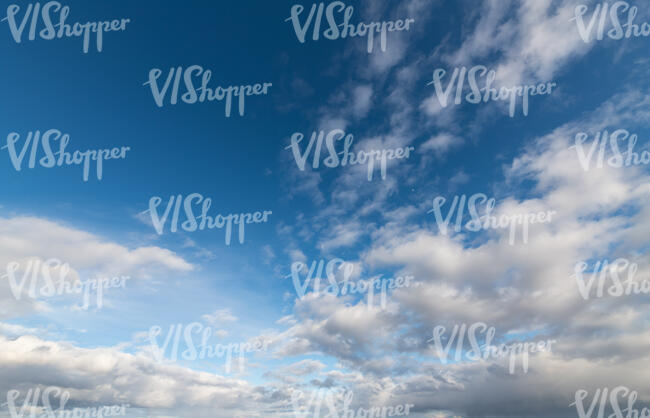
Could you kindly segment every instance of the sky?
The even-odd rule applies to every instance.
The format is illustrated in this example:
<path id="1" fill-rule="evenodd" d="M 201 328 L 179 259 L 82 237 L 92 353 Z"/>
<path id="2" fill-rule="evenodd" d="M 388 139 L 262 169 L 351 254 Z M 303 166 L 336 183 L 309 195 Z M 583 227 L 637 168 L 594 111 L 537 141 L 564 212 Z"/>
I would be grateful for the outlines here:
<path id="1" fill-rule="evenodd" d="M 87 53 L 81 37 L 29 40 L 30 25 L 44 31 L 44 21 L 27 19 L 18 43 L 13 35 L 31 3 L 19 0 L 0 8 L 1 91 L 0 100 L 0 400 L 0 417 L 10 417 L 9 399 L 42 413 L 44 404 L 24 402 L 26 394 L 52 387 L 68 394 L 67 409 L 129 404 L 123 417 L 270 417 L 319 416 L 308 404 L 309 397 L 323 400 L 320 416 L 341 414 L 341 393 L 353 394 L 350 409 L 411 405 L 408 416 L 433 418 L 580 417 L 576 394 L 586 390 L 585 412 L 598 389 L 624 387 L 638 395 L 634 409 L 650 408 L 650 324 L 648 290 L 617 295 L 608 280 L 600 297 L 575 276 L 577 264 L 587 262 L 585 278 L 598 270 L 595 263 L 619 260 L 638 283 L 650 279 L 650 174 L 647 164 L 595 164 L 601 148 L 609 159 L 611 150 L 596 143 L 592 165 L 584 167 L 593 138 L 619 131 L 621 153 L 636 135 L 635 153 L 650 151 L 649 45 L 647 36 L 608 37 L 616 23 L 603 19 L 604 37 L 581 37 L 598 2 L 583 0 L 423 0 L 327 2 L 341 25 L 344 7 L 352 6 L 351 24 L 413 19 L 408 30 L 387 32 L 384 49 L 377 34 L 370 53 L 366 37 L 327 38 L 328 19 L 324 10 L 318 40 L 313 37 L 317 6 L 302 43 L 299 34 L 314 3 L 279 0 L 271 2 L 68 1 L 68 24 L 128 19 L 123 30 L 105 32 L 98 52 L 96 33 L 90 33 Z M 436 326 L 452 328 L 481 323 L 496 330 L 495 342 L 555 340 L 550 350 L 530 355 L 528 369 L 509 370 L 508 357 L 471 360 L 469 343 L 451 352 L 459 357 L 442 362 L 432 338 Z M 553 213 L 549 220 L 531 224 L 524 239 L 521 224 L 511 237 L 509 228 L 457 229 L 453 212 L 446 234 L 434 209 L 437 196 L 445 199 L 439 214 L 445 218 L 456 196 L 460 205 L 478 194 L 493 201 L 495 215 Z M 447 88 L 455 70 L 477 68 L 494 71 L 494 88 L 555 83 L 549 93 L 530 96 L 526 115 L 520 96 L 511 116 L 507 99 L 468 103 L 469 81 L 451 91 L 446 107 L 436 87 L 436 70 L 445 70 L 439 87 Z M 171 104 L 174 71 L 161 107 L 155 102 L 172 68 L 211 70 L 208 87 L 251 86 L 241 115 L 239 98 L 234 96 L 229 117 L 223 100 L 184 103 L 186 72 L 178 73 L 178 103 Z M 123 157 L 104 160 L 100 180 L 92 160 L 86 180 L 82 165 L 43 166 L 44 148 L 23 147 L 27 140 L 53 129 L 70 138 L 65 152 L 120 148 Z M 241 236 L 233 217 L 230 243 L 225 228 L 184 228 L 186 196 L 212 200 L 207 215 L 250 214 Z M 69 282 L 128 277 L 85 306 L 82 293 L 51 294 L 41 288 L 47 276 L 63 277 Z M 260 341 L 263 348 L 229 356 L 172 355 L 174 332 L 179 331 L 179 353 L 187 348 L 186 334 L 197 344 L 206 328 L 211 347 L 240 346 Z M 343 159 L 345 136 L 352 140 L 349 150 L 404 155 L 386 161 L 384 176 L 377 159 L 370 178 L 367 164 L 327 163 L 329 144 Z M 370 302 L 367 292 L 342 293 L 341 279 L 361 287 L 370 279 L 400 282 Z M 650 10 L 644 1 L 617 2 L 621 24 L 627 21 L 628 7 L 637 6 L 634 23 L 650 22 Z M 314 132 L 326 139 L 310 148 L 303 166 L 300 161 Z M 179 194 L 178 229 L 172 232 L 171 220 Z M 310 266 L 323 284 L 305 283 Z M 169 203 L 170 213 L 160 232 L 155 227 Z M 266 84 L 266 94 L 251 94 L 256 84 Z M 51 4 L 52 22 L 58 22 L 57 4 Z M 333 280 L 339 292 L 322 291 Z M 62 137 L 48 141 L 55 153 Z M 473 219 L 466 207 L 461 224 Z M 157 81 L 150 78 L 153 69 L 162 70 Z M 314 148 L 322 149 L 315 168 Z M 576 20 L 581 4 L 588 12 Z M 588 141 L 575 146 L 582 132 Z M 39 283 L 30 295 L 30 279 Z M 489 216 L 479 203 L 478 216 Z M 29 278 L 22 289 L 15 280 Z"/>

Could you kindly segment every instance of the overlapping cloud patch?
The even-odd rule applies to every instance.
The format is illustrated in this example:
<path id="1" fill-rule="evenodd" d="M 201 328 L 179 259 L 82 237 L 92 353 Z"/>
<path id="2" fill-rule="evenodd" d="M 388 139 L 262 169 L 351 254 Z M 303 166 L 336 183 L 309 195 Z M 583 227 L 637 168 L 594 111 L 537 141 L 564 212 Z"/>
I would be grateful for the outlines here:
<path id="1" fill-rule="evenodd" d="M 44 275 L 56 280 L 75 282 L 90 276 L 97 277 L 126 275 L 134 279 L 149 279 L 158 274 L 181 274 L 193 271 L 196 267 L 170 250 L 154 246 L 141 246 L 132 249 L 94 234 L 51 220 L 35 217 L 16 216 L 7 218 L 0 218 L 0 267 L 3 277 L 0 287 L 2 303 L 1 316 L 6 318 L 24 315 L 37 311 L 42 312 L 48 310 L 46 298 L 29 297 L 30 287 L 39 290 L 45 286 Z M 67 271 L 62 275 L 64 263 Z M 10 278 L 8 272 L 12 273 Z"/>
<path id="2" fill-rule="evenodd" d="M 584 171 L 573 142 L 576 134 L 626 126 L 632 131 L 648 119 L 647 97 L 630 90 L 612 97 L 587 116 L 564 125 L 530 143 L 505 169 L 502 192 L 495 214 L 552 209 L 558 212 L 554 222 L 531 226 L 529 242 L 509 244 L 506 230 L 485 231 L 481 240 L 450 230 L 446 235 L 433 228 L 413 228 L 412 220 L 402 219 L 403 224 L 373 231 L 373 241 L 360 259 L 369 268 L 389 268 L 412 272 L 422 284 L 417 287 L 400 289 L 392 295 L 398 309 L 378 314 L 365 310 L 374 326 L 359 326 L 347 333 L 351 324 L 367 324 L 355 313 L 363 304 L 342 305 L 332 297 L 296 302 L 294 316 L 298 321 L 288 331 L 293 348 L 284 354 L 318 353 L 336 357 L 342 370 L 361 370 L 364 382 L 393 381 L 393 389 L 375 388 L 372 397 L 398 397 L 400 401 L 414 402 L 419 413 L 461 414 L 466 417 L 565 416 L 577 390 L 594 391 L 616 381 L 640 392 L 637 407 L 650 401 L 650 390 L 637 367 L 648 362 L 647 294 L 584 299 L 572 274 L 579 261 L 623 257 L 637 263 L 640 279 L 650 274 L 647 255 L 634 249 L 647 247 L 649 236 L 638 231 L 647 230 L 648 172 L 644 167 L 603 167 Z M 442 366 L 431 344 L 426 343 L 434 326 L 484 322 L 497 328 L 503 337 L 529 335 L 556 339 L 554 350 L 531 356 L 529 372 L 508 373 L 508 360 L 459 362 Z M 416 355 L 417 361 L 410 363 L 401 358 L 402 354 Z M 534 185 L 524 194 L 520 184 Z M 558 384 L 556 376 L 571 376 Z M 391 361 L 381 360 L 386 353 L 391 353 Z M 370 341 L 374 351 L 363 344 Z"/>

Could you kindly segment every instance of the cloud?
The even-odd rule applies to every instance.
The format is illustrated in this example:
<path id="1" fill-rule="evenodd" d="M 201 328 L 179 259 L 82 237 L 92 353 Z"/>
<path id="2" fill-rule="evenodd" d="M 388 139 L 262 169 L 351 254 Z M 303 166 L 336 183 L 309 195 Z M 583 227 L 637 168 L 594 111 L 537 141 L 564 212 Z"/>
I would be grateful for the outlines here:
<path id="1" fill-rule="evenodd" d="M 419 148 L 420 151 L 430 151 L 434 152 L 437 158 L 441 158 L 452 148 L 461 146 L 464 143 L 463 139 L 448 133 L 442 133 L 432 137 L 421 145 Z"/>
<path id="2" fill-rule="evenodd" d="M 630 131 L 650 120 L 648 109 L 650 97 L 640 92 L 625 89 L 580 118 L 564 124 L 531 141 L 504 168 L 504 180 L 493 185 L 498 194 L 495 216 L 555 210 L 557 216 L 550 223 L 530 225 L 528 243 L 518 239 L 511 246 L 507 229 L 485 231 L 475 236 L 463 231 L 442 235 L 431 219 L 416 227 L 384 227 L 369 234 L 372 240 L 360 261 L 370 269 L 388 268 L 413 273 L 421 286 L 396 289 L 390 296 L 392 307 L 382 312 L 343 297 L 307 295 L 295 305 L 289 328 L 283 333 L 285 343 L 276 347 L 277 356 L 322 355 L 335 357 L 343 369 L 361 372 L 353 387 L 361 402 L 372 404 L 408 402 L 416 405 L 416 416 L 510 417 L 562 417 L 570 413 L 576 390 L 612 386 L 612 382 L 622 382 L 640 393 L 637 408 L 650 402 L 650 388 L 637 368 L 648 361 L 650 342 L 647 329 L 645 295 L 583 300 L 572 274 L 577 261 L 623 257 L 639 262 L 639 278 L 650 273 L 650 259 L 637 249 L 647 247 L 650 235 L 648 173 L 639 167 L 582 169 L 574 145 L 575 133 L 627 127 Z M 499 338 L 520 333 L 535 333 L 533 340 L 554 339 L 558 342 L 551 352 L 531 356 L 529 373 L 509 374 L 507 359 L 442 365 L 436 360 L 429 339 L 434 326 L 484 322 L 496 328 Z M 557 376 L 572 377 L 558 383 Z M 404 223 L 410 218 L 396 217 Z M 330 380 L 328 387 L 339 384 Z"/>
<path id="3" fill-rule="evenodd" d="M 265 373 L 265 377 L 280 380 L 289 383 L 297 383 L 304 377 L 318 372 L 325 368 L 325 364 L 315 360 L 306 359 L 286 366 L 278 367 L 269 372 Z"/>
<path id="4" fill-rule="evenodd" d="M 221 324 L 225 322 L 235 322 L 239 319 L 237 317 L 231 314 L 230 309 L 220 309 L 215 311 L 211 314 L 206 314 L 202 315 L 202 319 L 209 324 L 216 325 Z"/>
<path id="5" fill-rule="evenodd" d="M 583 42 L 579 35 L 575 22 L 571 21 L 577 2 L 572 0 L 557 1 L 547 0 L 526 0 L 518 2 L 512 1 L 489 0 L 483 3 L 473 30 L 465 39 L 461 47 L 445 57 L 451 65 L 467 65 L 492 56 L 499 56 L 493 66 L 497 72 L 497 83 L 503 85 L 517 85 L 530 80 L 550 80 L 570 60 L 584 55 L 592 46 Z"/>
<path id="6" fill-rule="evenodd" d="M 363 231 L 361 224 L 357 221 L 353 221 L 347 223 L 334 226 L 327 234 L 325 239 L 320 243 L 319 247 L 324 253 L 342 247 L 346 247 L 355 244 L 362 235 Z"/>
<path id="7" fill-rule="evenodd" d="M 97 406 L 102 405 L 129 404 L 133 409 L 147 408 L 149 416 L 162 417 L 170 415 L 179 416 L 186 415 L 190 409 L 192 416 L 242 417 L 254 410 L 258 410 L 271 401 L 271 394 L 252 386 L 243 380 L 226 378 L 218 375 L 186 369 L 179 366 L 159 364 L 142 354 L 127 354 L 113 348 L 80 348 L 65 342 L 53 342 L 30 336 L 23 336 L 13 340 L 0 336 L 0 392 L 5 393 L 12 389 L 26 391 L 36 385 L 52 385 L 71 393 L 69 405 Z"/>
<path id="8" fill-rule="evenodd" d="M 160 274 L 192 272 L 196 267 L 170 250 L 155 246 L 146 246 L 129 248 L 96 235 L 51 220 L 35 217 L 16 216 L 9 218 L 0 218 L 0 271 L 4 274 L 9 263 L 16 263 L 19 267 L 15 274 L 19 282 L 31 266 L 42 265 L 48 260 L 57 260 L 61 264 L 68 263 L 71 270 L 69 276 L 73 279 L 87 279 L 86 275 L 100 277 L 128 276 L 132 279 L 148 279 Z M 40 301 L 26 296 L 17 301 L 11 292 L 9 280 L 4 279 L 0 285 L 0 316 L 4 318 L 23 315 L 36 311 L 47 311 L 47 305 Z M 43 283 L 43 276 L 39 273 L 36 277 L 37 282 Z M 52 273 L 57 271 L 57 267 L 47 269 Z M 25 285 L 24 292 L 30 287 Z"/>
<path id="9" fill-rule="evenodd" d="M 356 87 L 355 88 L 353 94 L 354 96 L 352 108 L 353 113 L 358 117 L 362 117 L 366 115 L 370 108 L 373 91 L 372 86 L 368 85 L 361 85 Z"/>

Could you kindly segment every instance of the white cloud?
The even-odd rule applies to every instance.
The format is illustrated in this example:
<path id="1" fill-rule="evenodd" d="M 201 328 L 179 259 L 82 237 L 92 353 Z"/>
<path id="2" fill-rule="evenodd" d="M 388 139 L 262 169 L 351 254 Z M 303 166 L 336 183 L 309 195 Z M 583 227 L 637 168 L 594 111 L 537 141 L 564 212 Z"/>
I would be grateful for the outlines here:
<path id="1" fill-rule="evenodd" d="M 583 300 L 571 275 L 577 261 L 623 256 L 638 261 L 642 278 L 648 276 L 650 261 L 637 249 L 647 247 L 650 235 L 648 173 L 636 167 L 582 169 L 572 145 L 576 132 L 639 126 L 650 119 L 649 96 L 629 90 L 611 98 L 589 114 L 536 139 L 505 167 L 505 181 L 493 184 L 499 195 L 495 215 L 556 210 L 557 215 L 551 223 L 530 225 L 528 244 L 518 240 L 510 246 L 507 229 L 487 231 L 474 241 L 464 233 L 439 234 L 432 219 L 419 228 L 387 227 L 370 234 L 373 242 L 360 260 L 371 269 L 396 268 L 414 275 L 421 286 L 398 289 L 391 294 L 393 308 L 380 312 L 343 298 L 307 296 L 296 304 L 288 330 L 283 335 L 285 343 L 276 347 L 278 356 L 301 355 L 319 353 L 337 358 L 342 366 L 363 373 L 353 386 L 367 403 L 386 399 L 417 404 L 417 412 L 482 417 L 528 416 L 565 417 L 577 389 L 592 390 L 625 380 L 647 402 L 650 398 L 650 388 L 638 368 L 648 362 L 647 305 L 640 296 Z M 495 327 L 500 335 L 532 331 L 541 332 L 535 339 L 557 339 L 554 351 L 531 358 L 529 374 L 509 375 L 507 360 L 444 365 L 430 359 L 433 350 L 426 343 L 435 325 L 483 322 Z M 413 361 L 405 356 L 416 353 L 423 357 Z M 558 383 L 557 376 L 572 376 Z"/>
<path id="2" fill-rule="evenodd" d="M 442 157 L 452 148 L 461 146 L 464 142 L 462 138 L 456 136 L 448 133 L 442 133 L 432 137 L 421 145 L 418 150 L 425 151 L 433 151 L 438 158 Z"/>
<path id="3" fill-rule="evenodd" d="M 81 273 L 104 277 L 128 276 L 132 279 L 148 279 L 158 274 L 185 273 L 193 271 L 196 267 L 170 250 L 155 246 L 129 248 L 96 235 L 50 220 L 34 217 L 0 218 L 0 274 L 5 274 L 8 263 L 18 263 L 17 279 L 20 280 L 31 262 L 55 259 L 63 263 L 68 263 L 71 269 L 70 278 L 79 278 Z M 3 280 L 0 285 L 0 317 L 17 316 L 35 311 L 47 311 L 47 305 L 40 301 L 24 297 L 18 301 L 12 295 L 8 280 Z M 42 275 L 38 274 L 37 279 L 42 281 Z"/>
<path id="4" fill-rule="evenodd" d="M 186 415 L 191 412 L 192 416 L 242 417 L 270 402 L 270 394 L 255 388 L 243 380 L 227 378 L 209 373 L 194 371 L 173 365 L 162 365 L 142 354 L 127 354 L 112 348 L 100 348 L 88 349 L 76 347 L 68 343 L 48 341 L 26 335 L 11 341 L 0 335 L 0 392 L 6 393 L 10 389 L 26 391 L 38 384 L 57 386 L 71 394 L 70 403 L 79 403 L 89 405 L 131 404 L 131 408 L 147 408 L 149 416 L 157 417 Z"/>
<path id="5" fill-rule="evenodd" d="M 368 112 L 372 103 L 371 100 L 373 92 L 372 86 L 368 85 L 361 85 L 356 87 L 355 88 L 353 94 L 353 102 L 352 109 L 354 113 L 357 117 L 361 117 L 365 116 Z"/>
<path id="6" fill-rule="evenodd" d="M 230 309 L 219 309 L 210 314 L 206 314 L 202 315 L 202 319 L 207 323 L 213 325 L 218 325 L 227 322 L 235 322 L 239 319 L 237 317 L 231 314 Z"/>

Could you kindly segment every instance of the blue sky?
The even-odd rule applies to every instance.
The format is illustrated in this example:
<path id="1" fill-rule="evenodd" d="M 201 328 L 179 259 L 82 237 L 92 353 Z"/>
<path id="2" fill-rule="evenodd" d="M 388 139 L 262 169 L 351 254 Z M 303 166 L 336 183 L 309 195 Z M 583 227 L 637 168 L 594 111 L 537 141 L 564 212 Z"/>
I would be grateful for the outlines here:
<path id="1" fill-rule="evenodd" d="M 2 147 L 12 131 L 24 138 L 29 131 L 57 129 L 70 135 L 69 151 L 130 146 L 125 159 L 105 161 L 102 180 L 83 181 L 80 166 L 14 170 L 7 149 L 0 150 L 0 175 L 4 179 L 0 214 L 0 272 L 11 262 L 55 258 L 69 263 L 82 279 L 119 275 L 131 276 L 124 289 L 108 289 L 103 309 L 74 310 L 78 297 L 15 300 L 3 282 L 0 346 L 25 356 L 18 364 L 0 356 L 0 390 L 49 385 L 72 389 L 75 405 L 131 403 L 133 416 L 196 416 L 215 409 L 225 416 L 291 416 L 291 392 L 324 386 L 352 388 L 360 405 L 415 403 L 414 417 L 567 416 L 575 390 L 623 384 L 641 392 L 640 402 L 650 402 L 650 386 L 636 371 L 647 366 L 648 322 L 647 295 L 583 301 L 570 276 L 577 261 L 623 257 L 639 264 L 639 276 L 647 275 L 648 165 L 583 171 L 571 147 L 576 132 L 625 129 L 638 135 L 637 152 L 649 148 L 648 37 L 582 42 L 572 18 L 576 0 L 346 2 L 354 7 L 353 23 L 414 18 L 413 30 L 389 33 L 386 51 L 367 53 L 365 37 L 299 42 L 288 19 L 294 1 L 254 2 L 163 2 L 155 5 L 121 0 L 87 2 L 71 0 L 69 22 L 129 18 L 125 31 L 104 33 L 103 51 L 83 53 L 80 38 L 14 42 L 7 21 L 0 22 L 0 48 L 3 52 L 1 105 Z M 441 365 L 426 342 L 435 326 L 481 321 L 497 327 L 497 334 L 558 339 L 557 351 L 530 364 L 535 373 L 516 376 L 517 382 L 535 389 L 512 392 L 517 385 L 483 364 Z M 270 350 L 247 359 L 246 373 L 224 373 L 222 359 L 181 361 L 167 368 L 147 360 L 149 328 L 160 325 L 164 335 L 171 324 L 199 322 L 217 312 L 213 327 L 224 331 L 213 343 L 240 343 L 260 336 L 274 340 Z M 499 212 L 557 210 L 557 221 L 531 228 L 529 244 L 509 245 L 503 230 L 441 235 L 430 211 L 432 198 L 478 193 L 496 198 Z M 388 308 L 363 311 L 363 300 L 310 294 L 300 301 L 290 276 L 292 263 L 339 258 L 356 265 L 354 279 L 412 274 L 420 285 L 391 292 Z M 509 117 L 506 105 L 496 102 L 439 107 L 431 81 L 434 69 L 479 65 L 496 70 L 500 86 L 557 82 L 553 94 L 531 97 L 528 116 Z M 414 146 L 411 158 L 389 162 L 386 180 L 366 180 L 365 167 L 323 167 L 299 171 L 289 147 L 292 133 L 305 134 L 338 128 L 354 135 L 354 150 Z M 211 87 L 272 82 L 268 95 L 246 97 L 245 116 L 224 117 L 223 102 L 156 106 L 147 81 L 151 68 L 163 69 L 162 81 L 171 67 L 195 65 L 212 70 Z M 272 210 L 268 223 L 246 225 L 245 242 L 225 245 L 222 229 L 157 234 L 146 211 L 151 197 L 176 195 L 195 193 L 212 198 L 211 215 Z M 37 361 L 21 350 L 43 344 L 61 347 L 66 356 Z M 94 355 L 116 362 L 114 368 L 92 371 Z M 549 382 L 565 373 L 578 373 L 560 389 Z M 648 7 L 638 1 L 637 23 L 648 21 Z M 132 387 L 115 376 L 119 368 L 140 386 Z M 622 359 L 616 352 L 623 340 L 628 344 Z M 64 364 L 79 356 L 89 363 Z M 605 335 L 609 340 L 598 345 L 593 338 Z M 209 380 L 198 391 L 191 383 Z"/>

